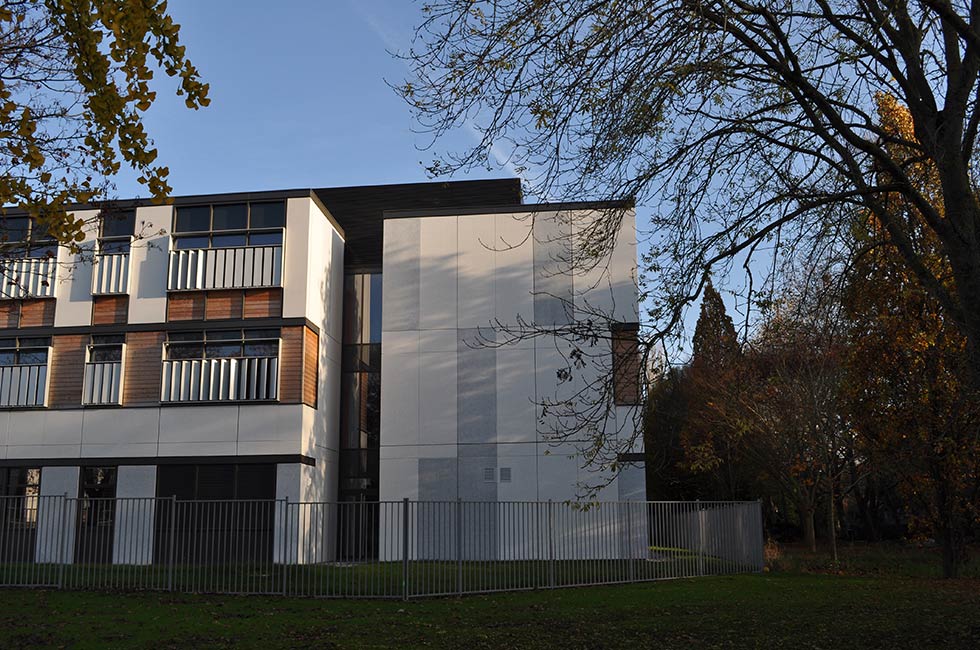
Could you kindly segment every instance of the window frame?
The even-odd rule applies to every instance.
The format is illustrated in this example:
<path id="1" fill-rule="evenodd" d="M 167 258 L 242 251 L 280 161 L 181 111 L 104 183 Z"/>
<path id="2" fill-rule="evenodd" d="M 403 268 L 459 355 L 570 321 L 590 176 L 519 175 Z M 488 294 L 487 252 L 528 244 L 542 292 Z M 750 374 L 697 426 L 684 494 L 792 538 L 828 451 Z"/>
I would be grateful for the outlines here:
<path id="1" fill-rule="evenodd" d="M 285 237 L 286 201 L 241 201 L 181 206 L 175 208 L 172 223 L 171 237 L 173 250 L 225 249 L 273 246 L 283 246 Z M 245 228 L 214 229 L 215 209 L 220 207 L 244 205 L 246 209 Z M 277 226 L 252 226 L 253 206 L 273 204 L 282 205 L 282 224 Z M 181 209 L 208 209 L 208 230 L 178 230 L 179 213 Z M 228 237 L 243 236 L 245 243 L 228 246 L 222 245 L 215 246 L 215 238 Z M 279 234 L 279 241 L 271 243 L 252 243 L 252 236 L 259 237 Z M 206 245 L 180 247 L 177 242 L 191 239 L 206 239 Z"/>
<path id="2" fill-rule="evenodd" d="M 13 363 L 4 363 L 0 360 L 0 367 L 47 366 L 50 361 L 51 355 L 51 337 L 6 337 L 0 338 L 0 355 L 5 354 L 12 349 L 15 359 Z M 36 362 L 23 363 L 21 359 L 23 354 L 31 353 L 44 350 L 44 361 L 40 363 Z M 32 344 L 23 345 L 22 341 L 47 341 L 46 345 Z M 13 346 L 5 345 L 5 341 L 15 341 Z"/>
<path id="3" fill-rule="evenodd" d="M 164 361 L 201 361 L 213 359 L 277 358 L 281 356 L 281 328 L 236 328 L 234 329 L 209 329 L 169 332 L 164 346 L 163 357 Z M 200 346 L 200 354 L 193 356 L 171 357 L 171 346 Z M 208 356 L 208 344 L 215 347 L 239 345 L 239 355 L 226 355 Z M 246 354 L 246 346 L 268 344 L 273 342 L 275 346 L 275 354 Z M 198 333 L 200 338 L 171 339 L 175 335 L 193 335 Z M 248 335 L 256 332 L 266 332 L 270 334 L 262 336 Z M 225 335 L 238 333 L 238 336 L 233 338 Z M 209 335 L 214 338 L 209 339 Z"/>
<path id="4" fill-rule="evenodd" d="M 9 259 L 57 259 L 58 243 L 55 237 L 49 234 L 40 227 L 37 217 L 23 216 L 0 217 L 0 244 L 10 246 L 10 250 L 4 256 Z M 7 222 L 23 220 L 26 225 L 23 229 L 23 238 L 11 239 L 6 235 L 10 232 Z M 37 235 L 34 230 L 41 230 L 43 234 Z"/>
<path id="5" fill-rule="evenodd" d="M 100 255 L 111 255 L 128 254 L 131 249 L 132 242 L 135 236 L 136 214 L 136 209 L 121 210 L 118 214 L 123 215 L 119 220 L 120 221 L 124 219 L 129 220 L 131 215 L 132 226 L 130 234 L 114 234 L 106 235 L 105 230 L 106 220 L 116 218 L 111 215 L 101 215 L 99 226 L 98 249 Z M 126 248 L 124 250 L 106 250 L 107 246 L 115 247 L 117 246 Z"/>
<path id="6" fill-rule="evenodd" d="M 86 363 L 121 363 L 125 357 L 126 338 L 124 334 L 91 334 L 86 349 Z M 93 358 L 93 353 L 95 352 L 118 347 L 119 355 L 119 359 L 115 360 L 97 360 Z M 105 337 L 118 337 L 122 339 L 118 341 L 96 341 L 97 338 L 102 338 Z"/>

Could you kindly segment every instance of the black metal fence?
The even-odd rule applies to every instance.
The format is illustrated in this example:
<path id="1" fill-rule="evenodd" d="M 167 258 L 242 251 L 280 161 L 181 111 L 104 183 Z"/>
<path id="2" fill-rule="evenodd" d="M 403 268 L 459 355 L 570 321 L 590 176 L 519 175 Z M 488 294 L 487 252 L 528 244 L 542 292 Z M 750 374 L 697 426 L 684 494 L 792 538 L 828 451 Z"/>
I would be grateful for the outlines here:
<path id="1" fill-rule="evenodd" d="M 0 498 L 0 585 L 78 589 L 149 589 L 188 592 L 276 594 L 323 597 L 402 598 L 632 582 L 762 571 L 762 512 L 757 502 L 602 502 L 598 503 L 438 501 L 295 503 L 266 500 L 182 501 L 174 498 L 125 498 L 107 499 L 31 496 Z"/>

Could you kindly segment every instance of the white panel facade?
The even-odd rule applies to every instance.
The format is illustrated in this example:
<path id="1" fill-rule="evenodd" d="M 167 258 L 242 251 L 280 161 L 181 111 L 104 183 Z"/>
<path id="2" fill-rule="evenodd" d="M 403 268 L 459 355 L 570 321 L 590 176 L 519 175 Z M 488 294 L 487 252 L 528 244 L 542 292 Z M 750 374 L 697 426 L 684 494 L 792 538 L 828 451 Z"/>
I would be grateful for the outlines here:
<path id="1" fill-rule="evenodd" d="M 635 235 L 623 232 L 609 262 L 578 277 L 573 273 L 571 251 L 573 228 L 591 218 L 588 213 L 532 212 L 388 219 L 385 223 L 384 304 L 385 325 L 382 338 L 381 489 L 383 500 L 418 494 L 421 500 L 456 495 L 465 500 L 574 500 L 586 494 L 586 487 L 607 480 L 586 467 L 580 450 L 590 441 L 582 439 L 557 444 L 550 432 L 568 430 L 571 420 L 561 421 L 553 413 L 541 421 L 542 404 L 573 398 L 606 368 L 574 368 L 572 381 L 559 381 L 559 371 L 574 365 L 569 342 L 540 333 L 541 329 L 567 322 L 575 311 L 568 303 L 589 305 L 592 318 L 599 313 L 612 321 L 636 321 Z M 608 359 L 611 350 L 607 339 L 585 354 Z M 517 324 L 538 328 L 539 336 L 511 341 L 522 330 Z M 614 500 L 619 497 L 615 478 L 601 497 Z M 615 414 L 626 422 L 630 409 L 619 407 Z M 632 231 L 632 215 L 626 215 L 623 231 Z M 456 292 L 451 292 L 454 259 Z"/>
<path id="2" fill-rule="evenodd" d="M 117 499 L 114 526 L 113 555 L 113 564 L 149 565 L 153 562 L 154 525 L 157 467 L 150 465 L 122 466 L 117 467 L 116 490 Z"/>
<path id="3" fill-rule="evenodd" d="M 84 240 L 79 243 L 80 252 L 72 255 L 66 247 L 59 247 L 58 258 L 60 273 L 54 287 L 56 302 L 54 323 L 56 327 L 83 326 L 91 324 L 92 300 L 91 290 L 93 273 L 93 262 L 98 231 L 98 223 L 95 217 L 100 213 L 96 209 L 71 213 L 74 217 L 87 221 Z"/>
<path id="4" fill-rule="evenodd" d="M 140 207 L 136 211 L 136 233 L 148 233 L 146 237 L 133 243 L 130 254 L 130 277 L 128 322 L 133 323 L 160 323 L 166 321 L 167 299 L 167 274 L 170 239 L 169 233 L 172 227 L 173 205 Z M 161 231 L 168 234 L 159 235 Z"/>

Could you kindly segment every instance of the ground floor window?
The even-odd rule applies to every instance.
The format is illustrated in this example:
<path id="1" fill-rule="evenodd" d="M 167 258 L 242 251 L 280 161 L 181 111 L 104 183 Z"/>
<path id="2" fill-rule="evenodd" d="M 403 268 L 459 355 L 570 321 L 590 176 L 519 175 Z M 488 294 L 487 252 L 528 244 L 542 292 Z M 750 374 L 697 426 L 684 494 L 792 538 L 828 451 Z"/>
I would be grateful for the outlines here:
<path id="1" fill-rule="evenodd" d="M 80 473 L 80 489 L 77 503 L 75 547 L 76 562 L 89 562 L 104 563 L 111 562 L 114 542 L 116 503 L 116 489 L 117 467 L 82 467 Z"/>
<path id="2" fill-rule="evenodd" d="M 204 464 L 198 465 L 167 465 L 157 467 L 157 490 L 156 529 L 155 554 L 158 562 L 173 561 L 182 564 L 244 562 L 268 562 L 272 559 L 276 510 L 276 464 Z"/>
<path id="3" fill-rule="evenodd" d="M 36 540 L 38 509 L 41 473 L 40 468 L 28 467 L 1 467 L 0 472 L 0 556 L 10 561 L 33 561 Z"/>

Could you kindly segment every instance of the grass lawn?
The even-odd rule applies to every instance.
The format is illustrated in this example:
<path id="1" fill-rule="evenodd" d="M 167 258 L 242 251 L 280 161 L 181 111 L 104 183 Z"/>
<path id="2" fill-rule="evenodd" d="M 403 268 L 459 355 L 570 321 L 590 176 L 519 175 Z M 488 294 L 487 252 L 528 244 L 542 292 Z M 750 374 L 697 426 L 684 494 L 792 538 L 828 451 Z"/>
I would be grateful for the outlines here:
<path id="1" fill-rule="evenodd" d="M 159 593 L 96 593 L 31 590 L 0 590 L 0 648 L 303 648 L 552 648 L 980 648 L 980 580 L 944 581 L 927 578 L 846 576 L 802 573 L 772 573 L 761 575 L 695 579 L 632 585 L 401 602 L 316 600 L 269 597 L 188 596 Z"/>

